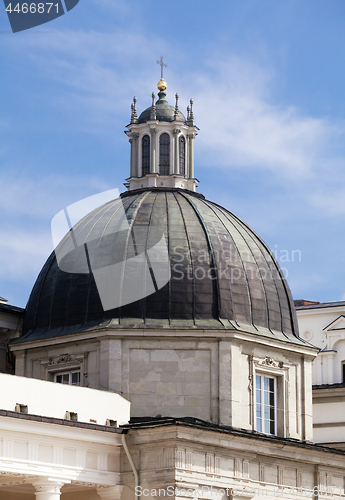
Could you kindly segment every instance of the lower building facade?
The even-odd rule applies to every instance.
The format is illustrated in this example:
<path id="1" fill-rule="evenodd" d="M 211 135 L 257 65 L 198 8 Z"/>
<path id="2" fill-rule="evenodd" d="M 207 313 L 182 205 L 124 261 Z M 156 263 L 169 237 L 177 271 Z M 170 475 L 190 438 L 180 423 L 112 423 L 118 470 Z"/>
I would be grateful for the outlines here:
<path id="1" fill-rule="evenodd" d="M 345 449 L 345 301 L 324 303 L 308 301 L 297 301 L 297 313 L 301 337 L 319 348 L 319 352 L 313 363 L 312 376 L 313 419 L 313 433 L 315 442 L 336 448 Z"/>

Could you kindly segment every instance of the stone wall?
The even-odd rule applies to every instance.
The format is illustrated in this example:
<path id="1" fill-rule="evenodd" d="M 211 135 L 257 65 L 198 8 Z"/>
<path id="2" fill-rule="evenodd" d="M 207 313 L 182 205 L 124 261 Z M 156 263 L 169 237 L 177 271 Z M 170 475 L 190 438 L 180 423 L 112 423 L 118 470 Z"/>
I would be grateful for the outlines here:
<path id="1" fill-rule="evenodd" d="M 45 347 L 40 347 L 37 342 L 25 346 L 25 351 L 19 345 L 15 346 L 17 375 L 53 380 L 55 374 L 63 371 L 81 370 L 81 384 L 98 389 L 117 392 L 131 401 L 131 417 L 153 416 L 193 417 L 212 422 L 252 430 L 256 429 L 255 386 L 257 374 L 273 378 L 276 382 L 276 434 L 283 437 L 312 440 L 312 418 L 311 367 L 316 351 L 312 348 L 241 332 L 232 332 L 219 330 L 207 331 L 146 331 L 129 331 L 98 332 L 93 338 L 92 332 L 84 336 L 70 335 L 61 338 L 44 340 Z"/>
<path id="2" fill-rule="evenodd" d="M 133 416 L 147 416 L 155 414 L 180 416 L 192 416 L 207 420 L 211 420 L 211 354 L 209 349 L 142 349 L 130 349 L 129 382 L 129 390 Z"/>

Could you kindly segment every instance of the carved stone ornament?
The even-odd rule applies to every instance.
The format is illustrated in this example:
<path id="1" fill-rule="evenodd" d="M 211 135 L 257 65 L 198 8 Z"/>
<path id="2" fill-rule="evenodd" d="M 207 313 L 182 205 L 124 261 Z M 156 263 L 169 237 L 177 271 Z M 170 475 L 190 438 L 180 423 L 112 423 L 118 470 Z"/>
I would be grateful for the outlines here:
<path id="1" fill-rule="evenodd" d="M 75 361 L 75 356 L 72 357 L 71 355 L 67 354 L 63 354 L 59 356 L 60 357 L 56 359 L 50 358 L 49 361 L 49 365 L 53 365 Z"/>
<path id="2" fill-rule="evenodd" d="M 25 484 L 26 481 L 24 480 L 20 480 L 22 481 L 12 481 L 5 483 L 0 483 L 0 486 L 3 487 L 15 486 Z"/>
<path id="3" fill-rule="evenodd" d="M 99 488 L 104 487 L 106 486 L 101 486 L 95 483 L 87 482 L 72 480 L 72 484 L 76 485 L 85 486 L 91 488 L 95 488 L 95 487 Z M 107 487 L 109 486 L 107 485 L 106 485 Z"/>
<path id="4" fill-rule="evenodd" d="M 273 358 L 266 356 L 266 357 L 259 360 L 258 364 L 263 365 L 279 368 L 283 368 L 284 365 L 283 362 L 274 360 Z"/>

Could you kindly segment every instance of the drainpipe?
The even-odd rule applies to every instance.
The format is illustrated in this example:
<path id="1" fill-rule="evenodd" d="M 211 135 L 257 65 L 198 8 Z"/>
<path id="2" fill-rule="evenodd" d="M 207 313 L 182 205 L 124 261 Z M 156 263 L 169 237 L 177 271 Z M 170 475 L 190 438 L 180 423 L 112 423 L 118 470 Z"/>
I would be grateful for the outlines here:
<path id="1" fill-rule="evenodd" d="M 139 485 L 139 477 L 132 458 L 127 445 L 125 435 L 123 432 L 121 435 L 122 439 L 122 443 L 126 454 L 132 469 L 134 475 L 135 485 L 135 496 L 136 500 L 139 498 L 139 493 L 138 489 Z"/>

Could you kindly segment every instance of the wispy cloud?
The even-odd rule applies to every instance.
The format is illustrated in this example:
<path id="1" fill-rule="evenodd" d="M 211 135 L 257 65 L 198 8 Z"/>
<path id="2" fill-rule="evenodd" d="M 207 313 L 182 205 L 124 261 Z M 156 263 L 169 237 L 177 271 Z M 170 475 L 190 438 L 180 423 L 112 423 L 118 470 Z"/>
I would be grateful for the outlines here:
<path id="1" fill-rule="evenodd" d="M 49 231 L 38 231 L 32 232 L 21 229 L 17 230 L 0 230 L 0 260 L 2 263 L 6 262 L 6 265 L 0 266 L 0 277 L 8 279 L 17 279 L 24 280 L 33 273 L 37 273 L 53 249 L 52 242 Z"/>
<path id="2" fill-rule="evenodd" d="M 190 68 L 186 59 L 181 58 L 181 67 L 178 73 L 170 71 L 168 81 L 168 98 L 178 89 L 181 97 L 179 109 L 184 110 L 190 96 L 194 97 L 196 122 L 201 130 L 195 144 L 199 167 L 208 166 L 228 172 L 238 168 L 267 172 L 285 191 L 286 203 L 294 202 L 294 198 L 304 199 L 309 206 L 329 215 L 344 213 L 345 178 L 343 174 L 345 162 L 344 140 L 345 124 L 322 117 L 312 116 L 297 107 L 278 105 L 272 95 L 278 77 L 271 68 L 225 51 L 212 60 L 206 57 L 197 71 Z M 153 84 L 152 72 L 158 46 L 168 59 L 173 57 L 172 48 L 153 35 L 136 34 L 126 28 L 112 33 L 92 31 L 58 31 L 46 37 L 44 47 L 38 38 L 17 39 L 16 46 L 17 51 L 25 43 L 31 59 L 41 77 L 58 83 L 59 91 L 55 100 L 56 112 L 62 107 L 70 118 L 68 126 L 92 134 L 107 135 L 113 140 L 114 123 L 120 128 L 129 120 L 132 95 L 138 95 L 138 112 L 149 105 Z M 50 215 L 60 209 L 55 202 L 65 193 L 63 203 L 68 204 L 92 193 L 75 188 L 79 183 L 45 176 L 40 180 L 24 180 L 27 190 L 20 188 L 21 178 L 5 191 L 0 206 L 12 207 L 15 212 L 25 205 L 28 212 L 43 213 L 42 207 L 50 206 Z M 57 186 L 58 198 L 51 193 L 51 185 Z M 25 192 L 36 192 L 36 197 L 27 198 Z M 94 0 L 107 7 L 107 0 Z M 182 50 L 177 41 L 174 51 Z M 122 8 L 121 2 L 113 7 Z M 13 200 L 22 199 L 21 205 Z M 334 188 L 339 195 L 333 197 Z M 98 191 L 110 188 L 103 186 Z"/>
<path id="3" fill-rule="evenodd" d="M 176 53 L 181 53 L 180 68 L 175 73 L 168 68 L 168 97 L 172 104 L 174 91 L 181 95 L 180 110 L 185 109 L 189 96 L 194 98 L 196 123 L 201 129 L 195 145 L 199 164 L 230 173 L 237 168 L 263 172 L 273 178 L 279 189 L 258 213 L 259 223 L 267 227 L 274 220 L 272 232 L 279 226 L 283 232 L 284 213 L 289 211 L 297 221 L 306 209 L 330 217 L 345 213 L 345 179 L 344 124 L 323 116 L 313 116 L 306 111 L 293 105 L 278 104 L 272 93 L 278 76 L 270 69 L 227 50 L 211 61 L 205 56 L 196 71 L 184 56 L 186 46 L 177 42 L 173 47 L 151 34 L 135 31 L 131 27 L 114 32 L 102 33 L 95 31 L 57 31 L 45 37 L 43 45 L 41 37 L 19 37 L 12 41 L 9 50 L 22 54 L 25 43 L 27 58 L 43 82 L 54 82 L 59 88 L 55 95 L 47 95 L 43 84 L 39 94 L 41 108 L 47 103 L 57 117 L 61 108 L 65 111 L 66 128 L 102 136 L 107 135 L 114 142 L 114 124 L 121 128 L 129 120 L 131 98 L 137 94 L 139 111 L 149 105 L 151 92 L 155 89 L 156 78 L 152 75 L 158 48 L 168 61 L 176 59 Z M 7 218 L 1 230 L 0 258 L 8 263 L 7 269 L 2 265 L 2 275 L 6 272 L 18 277 L 28 269 L 35 273 L 51 250 L 49 227 L 50 220 L 62 207 L 95 193 L 121 185 L 109 186 L 99 181 L 96 176 L 83 178 L 76 176 L 47 175 L 41 165 L 35 178 L 27 172 L 16 175 L 11 164 L 4 165 L 0 209 Z M 291 275 L 292 285 L 304 291 L 302 282 L 317 285 L 322 278 L 317 275 L 310 277 L 299 274 L 300 280 Z M 114 8 L 122 9 L 125 17 L 128 13 L 123 2 L 113 2 Z M 114 0 L 93 0 L 106 8 Z M 228 183 L 220 188 L 220 197 L 226 198 Z M 252 212 L 256 201 L 243 199 Z M 273 196 L 277 207 L 271 215 Z M 27 228 L 34 227 L 33 235 Z M 127 163 L 121 173 L 127 172 Z"/>
<path id="4" fill-rule="evenodd" d="M 336 184 L 328 188 L 330 189 L 325 189 L 321 190 L 320 187 L 316 188 L 312 193 L 308 193 L 307 197 L 311 204 L 327 217 L 331 216 L 334 217 L 343 217 L 345 214 L 345 186 L 339 188 Z"/>
<path id="5" fill-rule="evenodd" d="M 66 206 L 87 196 L 109 189 L 109 185 L 94 176 L 83 177 L 75 175 L 58 175 L 60 174 L 42 176 L 39 172 L 35 175 L 28 172 L 20 173 L 9 173 L 3 172 L 1 181 L 2 191 L 0 199 L 0 210 L 3 215 L 2 225 L 6 227 L 8 219 L 15 220 L 20 218 L 20 224 L 27 225 L 29 220 L 34 221 L 37 225 L 42 221 L 49 222 L 52 217 L 59 211 Z"/>
<path id="6" fill-rule="evenodd" d="M 41 94 L 40 98 L 53 103 L 58 107 L 64 105 L 69 108 L 71 121 L 79 129 L 102 135 L 109 129 L 109 124 L 118 121 L 123 125 L 130 116 L 130 102 L 135 94 L 144 103 L 150 104 L 151 93 L 154 89 L 152 82 L 152 66 L 153 56 L 157 51 L 157 44 L 163 51 L 165 46 L 164 41 L 148 37 L 143 34 L 120 30 L 115 33 L 103 33 L 95 31 L 57 31 L 45 38 L 45 44 L 33 37 L 25 39 L 25 46 L 30 58 L 30 63 L 35 66 L 43 79 L 47 78 L 60 84 L 58 95 L 54 96 Z M 23 39 L 18 39 L 16 43 L 11 43 L 11 50 L 21 51 Z M 87 119 L 80 119 L 83 111 Z"/>
<path id="7" fill-rule="evenodd" d="M 178 89 L 181 95 L 192 93 L 195 101 L 195 113 L 202 137 L 198 145 L 204 161 L 221 168 L 252 167 L 266 170 L 284 178 L 311 178 L 319 167 L 328 162 L 345 161 L 344 149 L 339 153 L 331 150 L 335 143 L 339 144 L 344 140 L 345 124 L 333 122 L 326 117 L 311 116 L 295 106 L 284 106 L 274 103 L 271 93 L 275 77 L 271 70 L 228 52 L 203 63 L 197 73 L 189 68 L 188 62 L 182 59 L 180 85 L 186 88 Z M 45 47 L 31 53 L 32 61 L 46 77 L 54 79 L 62 85 L 56 103 L 70 108 L 71 120 L 76 122 L 78 127 L 93 133 L 109 133 L 109 124 L 117 121 L 123 124 L 129 116 L 129 106 L 132 97 L 135 93 L 142 108 L 149 104 L 152 90 L 152 61 L 158 45 L 168 58 L 173 48 L 165 46 L 163 41 L 153 36 L 122 30 L 115 33 L 102 33 L 95 31 L 59 31 L 46 38 Z M 35 49 L 42 41 L 32 37 L 25 41 L 26 45 Z M 178 85 L 177 78 L 172 73 L 168 88 L 173 89 Z M 87 117 L 81 120 L 81 110 L 85 110 Z M 175 51 L 182 50 L 176 43 Z M 53 64 L 47 64 L 48 58 Z M 99 0 L 102 5 L 106 0 Z"/>
<path id="8" fill-rule="evenodd" d="M 260 168 L 271 171 L 280 176 L 291 178 L 311 177 L 320 165 L 320 159 L 330 152 L 330 142 L 341 133 L 345 137 L 345 124 L 334 124 L 326 118 L 309 116 L 293 106 L 286 107 L 275 105 L 270 102 L 270 74 L 265 74 L 264 70 L 235 57 L 230 57 L 229 63 L 216 65 L 212 63 L 213 72 L 196 83 L 196 98 L 199 122 L 203 130 L 207 130 L 200 145 L 205 159 L 209 162 L 212 158 L 215 164 L 224 167 L 235 166 Z"/>
<path id="9" fill-rule="evenodd" d="M 42 178 L 22 175 L 17 177 L 14 173 L 2 176 L 2 194 L 0 198 L 1 225 L 0 232 L 0 275 L 2 279 L 20 281 L 24 284 L 28 278 L 32 286 L 35 277 L 53 249 L 53 244 L 50 229 L 50 221 L 56 213 L 68 205 L 86 197 L 109 189 L 109 185 L 93 177 L 86 178 L 74 176 L 47 176 Z"/>

